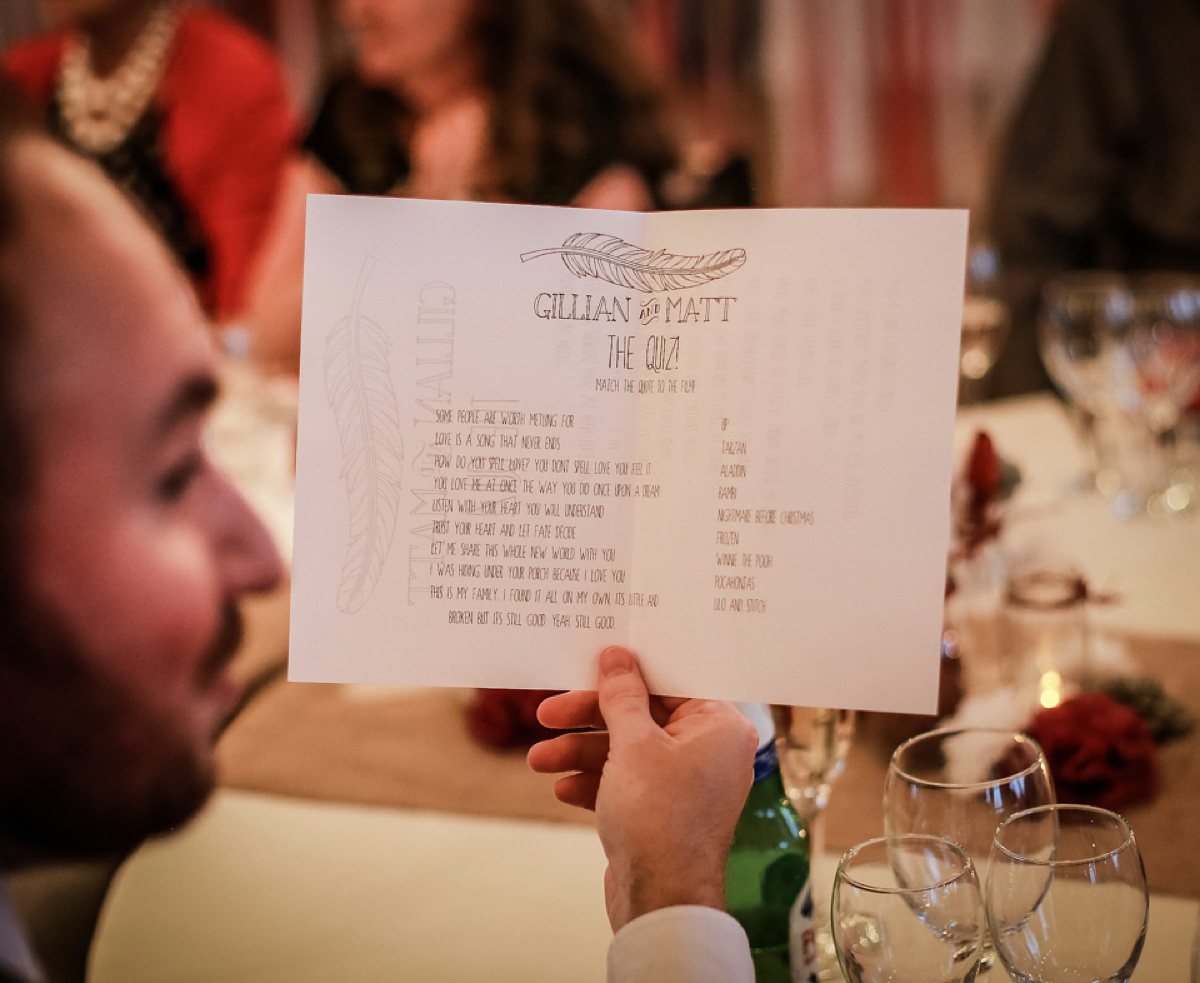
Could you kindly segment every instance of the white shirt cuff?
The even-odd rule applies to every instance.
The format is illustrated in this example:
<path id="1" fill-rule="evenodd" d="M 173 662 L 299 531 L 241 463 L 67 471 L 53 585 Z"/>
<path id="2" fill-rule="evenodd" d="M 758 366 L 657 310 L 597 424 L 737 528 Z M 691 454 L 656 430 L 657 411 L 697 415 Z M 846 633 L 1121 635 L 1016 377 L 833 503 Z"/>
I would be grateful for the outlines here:
<path id="1" fill-rule="evenodd" d="M 754 983 L 754 971 L 747 938 L 742 926 L 730 915 L 711 907 L 688 905 L 655 910 L 629 922 L 616 933 L 609 947 L 607 965 L 607 983 Z"/>

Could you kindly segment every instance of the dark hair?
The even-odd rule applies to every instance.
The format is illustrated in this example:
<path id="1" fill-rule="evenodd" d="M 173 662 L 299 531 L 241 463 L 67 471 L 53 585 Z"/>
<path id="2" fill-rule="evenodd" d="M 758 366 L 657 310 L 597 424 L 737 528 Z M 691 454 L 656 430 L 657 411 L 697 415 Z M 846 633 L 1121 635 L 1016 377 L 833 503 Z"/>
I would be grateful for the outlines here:
<path id="1" fill-rule="evenodd" d="M 484 87 L 495 97 L 491 146 L 499 189 L 512 199 L 535 203 L 567 203 L 602 169 L 614 163 L 626 163 L 640 172 L 655 192 L 662 176 L 674 166 L 674 148 L 663 123 L 660 102 L 633 48 L 628 32 L 620 30 L 613 11 L 602 13 L 592 0 L 476 0 L 475 39 L 481 62 Z"/>
<path id="2" fill-rule="evenodd" d="M 643 177 L 659 205 L 661 179 L 675 167 L 675 146 L 666 129 L 658 93 L 653 88 L 614 12 L 597 11 L 593 0 L 477 0 L 467 31 L 481 74 L 480 82 L 491 98 L 488 172 L 481 194 L 536 204 L 568 205 L 596 175 L 612 164 L 627 164 Z M 353 193 L 387 194 L 409 176 L 408 144 L 415 123 L 412 110 L 398 92 L 365 84 L 353 70 L 336 74 L 303 145 Z"/>

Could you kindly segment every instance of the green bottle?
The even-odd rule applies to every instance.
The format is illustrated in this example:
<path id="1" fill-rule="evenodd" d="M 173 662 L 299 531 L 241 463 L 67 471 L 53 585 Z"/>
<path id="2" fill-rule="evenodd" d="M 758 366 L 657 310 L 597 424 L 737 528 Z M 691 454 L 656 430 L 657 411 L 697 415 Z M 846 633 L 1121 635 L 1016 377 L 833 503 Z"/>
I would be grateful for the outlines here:
<path id="1" fill-rule="evenodd" d="M 817 983 L 817 959 L 810 880 L 810 846 L 807 828 L 784 792 L 769 709 L 763 704 L 739 704 L 739 708 L 759 730 L 759 748 L 754 764 L 754 782 L 736 827 L 724 875 L 727 910 L 741 923 L 749 938 L 757 983 Z"/>

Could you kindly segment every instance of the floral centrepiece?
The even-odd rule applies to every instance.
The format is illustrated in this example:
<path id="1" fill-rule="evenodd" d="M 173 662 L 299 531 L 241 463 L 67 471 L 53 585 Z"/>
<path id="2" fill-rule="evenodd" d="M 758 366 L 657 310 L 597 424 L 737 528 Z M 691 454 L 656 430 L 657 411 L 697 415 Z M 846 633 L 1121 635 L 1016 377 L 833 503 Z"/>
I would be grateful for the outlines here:
<path id="1" fill-rule="evenodd" d="M 1155 679 L 1141 675 L 1121 642 L 1102 634 L 1085 632 L 1079 652 L 1065 645 L 1046 666 L 1028 656 L 1005 676 L 996 668 L 1014 657 L 1014 635 L 1000 610 L 1015 581 L 1004 542 L 1006 503 L 1021 482 L 1020 469 L 1002 457 L 987 431 L 977 430 L 955 477 L 952 495 L 952 536 L 946 594 L 947 637 L 961 638 L 965 662 L 976 658 L 977 688 L 964 694 L 960 705 L 939 707 L 940 715 L 953 712 L 940 726 L 1026 731 L 1044 748 L 1060 802 L 1086 803 L 1116 809 L 1154 797 L 1159 785 L 1158 746 L 1189 734 L 1197 724 L 1194 716 Z M 1066 582 L 1073 602 L 1117 603 L 1118 595 L 1092 590 L 1080 573 Z"/>
<path id="2" fill-rule="evenodd" d="M 1153 734 L 1146 722 L 1137 712 L 1102 692 L 1091 691 L 1070 697 L 1057 706 L 1039 711 L 1026 730 L 1043 748 L 1053 777 L 1058 801 L 1086 803 L 1113 810 L 1154 797 L 1158 786 L 1157 751 Z"/>

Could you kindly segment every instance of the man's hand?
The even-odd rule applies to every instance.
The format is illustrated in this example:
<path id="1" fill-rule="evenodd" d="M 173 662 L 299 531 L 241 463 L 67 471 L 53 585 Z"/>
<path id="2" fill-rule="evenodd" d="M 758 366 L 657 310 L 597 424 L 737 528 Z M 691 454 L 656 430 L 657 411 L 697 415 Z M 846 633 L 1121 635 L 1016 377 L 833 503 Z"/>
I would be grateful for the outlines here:
<path id="1" fill-rule="evenodd" d="M 710 701 L 650 698 L 635 659 L 627 650 L 613 647 L 601 653 L 598 692 L 571 692 L 545 700 L 538 713 L 542 723 L 553 728 L 608 728 L 564 735 L 533 745 L 527 758 L 532 769 L 539 772 L 576 772 L 558 780 L 554 792 L 562 802 L 596 810 L 599 836 L 609 862 L 605 878 L 606 905 L 613 930 L 644 913 L 670 905 L 697 904 L 724 909 L 724 869 L 733 831 L 750 787 L 757 741 L 755 729 L 731 704 Z"/>

